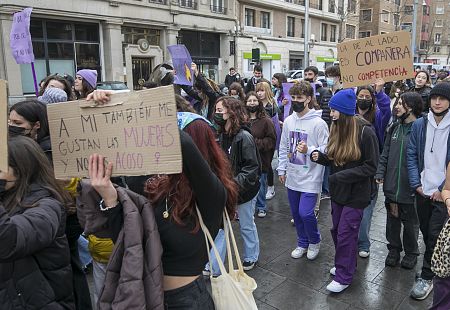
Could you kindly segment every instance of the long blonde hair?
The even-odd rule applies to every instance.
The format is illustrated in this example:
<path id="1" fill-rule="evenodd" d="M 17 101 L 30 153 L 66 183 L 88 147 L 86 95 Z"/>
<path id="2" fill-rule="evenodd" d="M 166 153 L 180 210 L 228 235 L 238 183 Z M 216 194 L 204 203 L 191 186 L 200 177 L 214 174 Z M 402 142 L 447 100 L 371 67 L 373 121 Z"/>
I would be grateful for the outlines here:
<path id="1" fill-rule="evenodd" d="M 274 95 L 270 86 L 269 83 L 263 81 L 256 84 L 255 91 L 256 93 L 261 90 L 262 90 L 265 92 L 268 103 L 274 105 L 275 103 Z"/>
<path id="2" fill-rule="evenodd" d="M 337 166 L 342 166 L 350 162 L 359 160 L 361 158 L 360 139 L 360 133 L 363 122 L 358 116 L 350 116 L 341 113 L 337 122 L 331 125 L 329 140 L 327 148 L 327 154 L 329 159 L 334 161 Z"/>

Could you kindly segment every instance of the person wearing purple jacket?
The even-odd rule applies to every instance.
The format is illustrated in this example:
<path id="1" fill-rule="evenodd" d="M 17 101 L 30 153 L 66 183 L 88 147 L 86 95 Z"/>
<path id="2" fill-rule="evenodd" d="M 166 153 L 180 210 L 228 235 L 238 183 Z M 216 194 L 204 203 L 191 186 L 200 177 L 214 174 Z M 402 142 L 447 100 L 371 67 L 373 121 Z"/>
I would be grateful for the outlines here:
<path id="1" fill-rule="evenodd" d="M 390 99 L 384 91 L 384 85 L 385 83 L 383 79 L 377 79 L 373 88 L 371 85 L 358 87 L 356 92 L 357 100 L 356 114 L 363 116 L 365 120 L 371 123 L 379 142 L 379 151 L 381 154 L 384 143 L 386 128 L 391 117 Z M 362 219 L 359 232 L 358 245 L 359 256 L 366 259 L 370 254 L 370 245 L 369 234 L 374 206 L 375 206 L 378 194 L 378 188 L 375 182 L 373 181 L 371 201 L 369 207 L 364 209 L 363 219 Z"/>

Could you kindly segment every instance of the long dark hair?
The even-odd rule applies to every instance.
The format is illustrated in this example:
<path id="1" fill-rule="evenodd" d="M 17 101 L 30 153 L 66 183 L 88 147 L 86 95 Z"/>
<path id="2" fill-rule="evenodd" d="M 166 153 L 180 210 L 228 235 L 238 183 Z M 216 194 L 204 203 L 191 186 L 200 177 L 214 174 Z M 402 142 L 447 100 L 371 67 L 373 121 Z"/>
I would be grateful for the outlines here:
<path id="1" fill-rule="evenodd" d="M 287 79 L 285 74 L 281 73 L 276 73 L 272 76 L 276 79 L 277 79 L 279 85 L 275 87 L 282 89 L 283 87 L 282 83 L 287 83 Z"/>
<path id="2" fill-rule="evenodd" d="M 411 108 L 413 113 L 416 118 L 418 118 L 421 116 L 423 109 L 423 102 L 422 98 L 420 94 L 416 92 L 407 92 L 400 95 L 402 96 L 397 97 L 393 107 L 397 106 L 399 100 L 401 99 L 403 108 L 407 111 L 407 107 Z"/>
<path id="3" fill-rule="evenodd" d="M 240 100 L 244 101 L 245 97 L 245 94 L 243 89 L 240 83 L 236 82 L 233 82 L 230 86 L 228 92 L 229 95 L 233 89 L 234 90 L 237 92 L 237 96 L 238 95 Z"/>
<path id="4" fill-rule="evenodd" d="M 77 99 L 83 99 L 85 98 L 96 89 L 92 86 L 83 78 L 82 81 L 82 92 L 76 91 L 75 92 Z"/>
<path id="5" fill-rule="evenodd" d="M 195 218 L 195 225 L 192 231 L 195 234 L 200 228 L 195 208 L 195 195 L 185 174 L 181 173 L 182 174 L 166 175 L 147 180 L 145 189 L 151 202 L 156 203 L 166 198 L 172 206 L 171 217 L 179 226 L 186 226 L 186 218 Z M 226 209 L 230 217 L 234 217 L 235 210 L 238 199 L 238 188 L 233 179 L 231 165 L 225 154 L 215 140 L 215 136 L 212 130 L 206 122 L 202 120 L 194 120 L 183 130 L 190 135 L 204 158 L 208 163 L 211 169 L 223 184 L 227 192 Z"/>
<path id="6" fill-rule="evenodd" d="M 33 126 L 36 122 L 40 121 L 40 127 L 37 131 L 37 137 L 36 139 L 39 144 L 45 137 L 49 136 L 49 129 L 47 113 L 47 109 L 46 105 L 37 100 L 33 99 L 22 101 L 17 103 L 10 108 L 10 111 L 14 111 L 21 116 Z"/>
<path id="7" fill-rule="evenodd" d="M 13 170 L 16 181 L 12 188 L 6 191 L 5 195 L 1 199 L 7 211 L 10 213 L 18 206 L 29 208 L 37 206 L 35 204 L 31 205 L 23 205 L 22 201 L 30 191 L 30 184 L 36 184 L 45 189 L 51 194 L 51 196 L 60 202 L 64 205 L 71 201 L 69 194 L 65 191 L 54 177 L 53 170 L 47 157 L 38 144 L 31 138 L 23 136 L 16 136 L 8 140 L 8 164 Z"/>
<path id="8" fill-rule="evenodd" d="M 368 90 L 371 96 L 372 100 L 372 104 L 367 112 L 363 115 L 361 115 L 363 118 L 371 124 L 374 124 L 376 115 L 376 100 L 373 87 L 369 85 L 365 85 L 367 86 L 362 86 L 358 87 L 356 93 L 356 97 L 363 90 Z M 356 112 L 358 112 L 358 107 L 356 107 Z"/>
<path id="9" fill-rule="evenodd" d="M 47 87 L 50 82 L 50 81 L 55 80 L 63 84 L 64 86 L 64 91 L 66 92 L 67 96 L 67 101 L 70 101 L 75 99 L 75 97 L 72 91 L 72 87 L 67 79 L 61 76 L 57 75 L 52 75 L 46 78 L 42 88 L 40 91 L 39 95 L 42 96 Z"/>
<path id="10" fill-rule="evenodd" d="M 249 98 L 249 97 L 254 96 L 258 101 L 258 108 L 256 112 L 256 118 L 259 119 L 266 117 L 267 117 L 262 101 L 259 99 L 256 93 L 257 92 L 251 91 L 246 95 L 244 102 L 245 107 Z"/>
<path id="11" fill-rule="evenodd" d="M 248 123 L 248 119 L 247 112 L 240 100 L 229 96 L 225 96 L 217 99 L 216 106 L 218 102 L 222 102 L 224 107 L 227 109 L 227 113 L 229 117 L 231 124 L 228 134 L 232 136 L 236 135 L 244 124 Z M 220 131 L 224 131 L 224 128 L 220 128 Z"/>

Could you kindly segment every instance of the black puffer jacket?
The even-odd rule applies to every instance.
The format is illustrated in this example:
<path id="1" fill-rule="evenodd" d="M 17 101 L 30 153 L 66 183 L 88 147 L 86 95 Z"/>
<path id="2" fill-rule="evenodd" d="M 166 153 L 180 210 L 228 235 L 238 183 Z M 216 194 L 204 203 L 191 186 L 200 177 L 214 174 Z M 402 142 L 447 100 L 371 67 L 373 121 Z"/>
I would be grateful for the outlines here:
<path id="1" fill-rule="evenodd" d="M 430 104 L 429 103 L 429 96 L 432 88 L 429 86 L 425 86 L 421 88 L 415 88 L 413 85 L 413 87 L 409 89 L 409 91 L 414 92 L 416 92 L 420 94 L 422 98 L 423 104 L 424 109 L 423 110 L 424 113 L 428 113 L 429 111 Z"/>
<path id="2" fill-rule="evenodd" d="M 327 124 L 329 128 L 331 124 L 330 110 L 329 103 L 329 102 L 332 96 L 332 92 L 328 89 L 324 87 L 319 86 L 316 90 L 316 98 L 321 110 L 322 110 L 322 118 Z"/>
<path id="3" fill-rule="evenodd" d="M 234 173 L 234 178 L 239 187 L 239 199 L 238 203 L 241 204 L 249 201 L 255 197 L 259 190 L 260 184 L 259 180 L 261 173 L 261 159 L 253 137 L 249 129 L 244 127 L 233 137 L 222 134 L 219 139 L 222 148 L 228 156 L 230 158 Z"/>
<path id="4" fill-rule="evenodd" d="M 32 184 L 29 192 L 18 207 L 9 215 L 0 203 L 0 305 L 1 310 L 24 309 L 30 310 L 39 309 L 53 310 L 66 309 L 75 309 L 73 298 L 72 277 L 69 248 L 65 232 L 66 215 L 63 206 L 51 196 L 49 192 L 36 184 Z M 21 207 L 30 205 L 35 207 Z"/>

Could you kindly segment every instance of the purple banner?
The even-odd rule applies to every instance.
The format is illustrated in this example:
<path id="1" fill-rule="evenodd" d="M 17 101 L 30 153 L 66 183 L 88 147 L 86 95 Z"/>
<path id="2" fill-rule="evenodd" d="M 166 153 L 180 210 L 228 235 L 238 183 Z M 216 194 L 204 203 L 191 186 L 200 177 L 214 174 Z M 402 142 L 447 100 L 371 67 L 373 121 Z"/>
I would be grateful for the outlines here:
<path id="1" fill-rule="evenodd" d="M 193 86 L 193 80 L 194 74 L 191 68 L 192 59 L 189 52 L 185 46 L 186 45 L 172 45 L 167 47 L 171 55 L 174 69 L 176 71 L 176 75 L 174 77 L 174 84 L 183 85 L 188 85 Z"/>
<path id="2" fill-rule="evenodd" d="M 275 128 L 276 134 L 276 145 L 275 149 L 278 150 L 279 148 L 280 141 L 281 135 L 282 132 L 278 115 L 278 113 L 277 113 L 271 118 Z"/>
<path id="3" fill-rule="evenodd" d="M 17 64 L 24 64 L 31 63 L 35 61 L 33 50 L 30 31 L 30 19 L 32 11 L 32 8 L 26 8 L 22 11 L 14 14 L 12 27 L 10 35 L 10 45 L 12 52 L 14 58 Z"/>
<path id="4" fill-rule="evenodd" d="M 288 102 L 284 107 L 284 115 L 283 113 L 284 118 L 282 119 L 286 119 L 289 115 L 289 114 L 291 107 L 291 101 L 292 99 L 290 95 L 289 96 L 289 91 L 292 87 L 295 84 L 291 83 L 282 83 L 284 97 L 288 100 Z"/>

